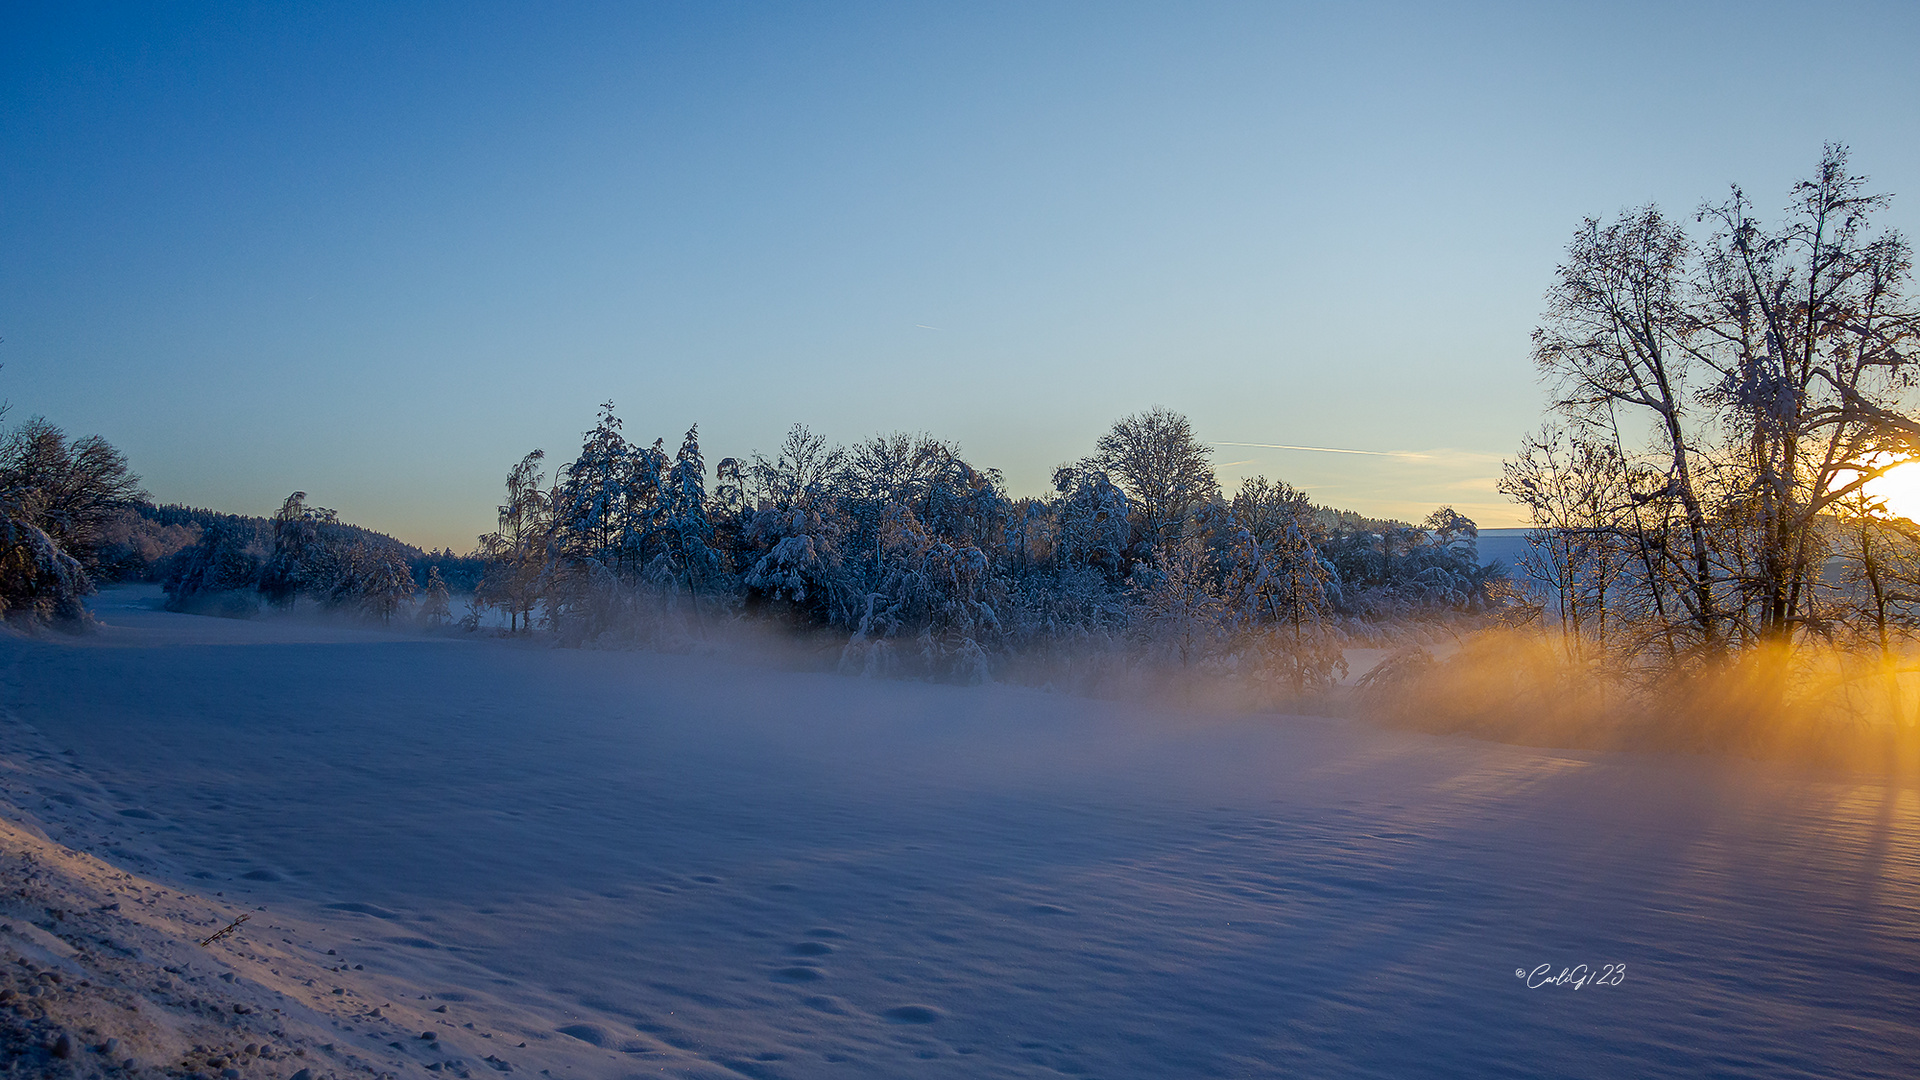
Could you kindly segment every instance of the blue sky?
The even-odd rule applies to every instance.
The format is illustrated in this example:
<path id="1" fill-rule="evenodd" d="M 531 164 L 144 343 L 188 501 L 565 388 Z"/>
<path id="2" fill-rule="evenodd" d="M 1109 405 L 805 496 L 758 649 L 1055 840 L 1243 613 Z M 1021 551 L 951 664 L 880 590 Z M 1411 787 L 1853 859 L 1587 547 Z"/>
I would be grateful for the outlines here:
<path id="1" fill-rule="evenodd" d="M 1738 182 L 1771 206 L 1835 139 L 1896 203 L 1887 220 L 1912 234 L 1920 205 L 1920 8 L 1913 5 L 1377 5 L 861 4 L 11 6 L 0 20 L 0 388 L 18 419 L 34 413 L 122 447 L 157 498 L 259 514 L 298 487 L 349 518 L 420 543 L 464 548 L 489 524 L 505 470 L 530 447 L 569 459 L 601 400 L 614 399 L 632 437 L 677 439 L 696 420 L 709 458 L 773 448 L 796 420 L 841 441 L 891 429 L 947 436 L 1028 495 L 1120 416 L 1157 404 L 1186 412 L 1210 441 L 1408 452 L 1387 457 L 1220 445 L 1221 475 L 1284 477 L 1333 505 L 1412 518 L 1450 502 L 1489 525 L 1516 524 L 1491 480 L 1542 408 L 1526 347 L 1558 254 L 1580 219 L 1653 200 L 1680 214 Z"/>

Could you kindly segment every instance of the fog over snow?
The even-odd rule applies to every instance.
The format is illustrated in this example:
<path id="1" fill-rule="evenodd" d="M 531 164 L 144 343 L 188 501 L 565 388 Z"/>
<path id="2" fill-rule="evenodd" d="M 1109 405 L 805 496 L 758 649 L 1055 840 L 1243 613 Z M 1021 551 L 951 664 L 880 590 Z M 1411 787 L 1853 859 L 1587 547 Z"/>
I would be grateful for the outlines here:
<path id="1" fill-rule="evenodd" d="M 404 1077 L 447 1060 L 580 1077 L 1904 1076 L 1920 1061 L 1915 791 L 1725 759 L 1542 750 L 1380 730 L 1355 721 L 1270 715 L 1222 716 L 1018 689 L 857 680 L 745 660 L 418 636 L 282 619 L 231 621 L 151 611 L 151 591 L 134 587 L 95 598 L 103 627 L 90 637 L 0 638 L 7 816 L 214 909 L 264 909 L 207 959 L 332 1014 L 340 1053 Z M 344 996 L 276 982 L 250 950 L 281 945 L 338 949 Z M 1625 965 L 1617 985 L 1528 985 L 1579 965 Z M 393 1007 L 415 1008 L 446 1033 L 424 1042 Z"/>

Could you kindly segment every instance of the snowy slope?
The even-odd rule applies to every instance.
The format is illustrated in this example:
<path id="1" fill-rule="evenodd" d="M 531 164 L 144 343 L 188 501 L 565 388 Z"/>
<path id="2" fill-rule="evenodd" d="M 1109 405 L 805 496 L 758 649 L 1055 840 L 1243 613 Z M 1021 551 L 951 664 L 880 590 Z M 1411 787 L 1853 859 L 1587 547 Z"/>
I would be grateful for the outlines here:
<path id="1" fill-rule="evenodd" d="M 1020 690 L 859 681 L 678 656 L 576 651 L 277 622 L 232 622 L 144 611 L 135 592 L 101 597 L 104 631 L 87 639 L 0 640 L 0 680 L 12 739 L 72 750 L 69 800 L 36 807 L 51 836 L 175 888 L 222 894 L 335 938 L 388 987 L 416 988 L 488 1025 L 526 1030 L 582 1051 L 553 1074 L 808 1077 L 1592 1076 L 1912 1076 L 1920 1073 L 1920 878 L 1916 791 L 1727 761 L 1553 752 L 1421 736 L 1314 718 L 1197 716 Z M 1621 985 L 1529 988 L 1516 970 L 1625 963 Z"/>

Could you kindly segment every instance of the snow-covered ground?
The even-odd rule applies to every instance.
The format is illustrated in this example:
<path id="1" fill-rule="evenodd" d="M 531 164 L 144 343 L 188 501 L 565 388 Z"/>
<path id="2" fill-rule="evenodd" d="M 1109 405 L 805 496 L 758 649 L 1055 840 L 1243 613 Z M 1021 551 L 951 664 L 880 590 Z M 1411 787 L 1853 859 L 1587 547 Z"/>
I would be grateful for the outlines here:
<path id="1" fill-rule="evenodd" d="M 238 622 L 151 612 L 138 589 L 100 596 L 97 635 L 0 640 L 7 812 L 156 886 L 204 899 L 208 926 L 227 910 L 266 909 L 207 955 L 322 1014 L 361 1059 L 404 1076 L 447 1059 L 561 1076 L 809 1077 L 1920 1076 L 1920 862 L 1916 789 L 1726 760 L 1558 752 L 1437 738 L 1309 717 L 1199 715 L 1022 690 L 855 680 L 716 659 L 417 636 L 272 619 Z M 353 965 L 314 988 L 253 957 L 268 945 L 307 965 Z M 1535 986 L 1536 975 L 1625 965 L 1617 985 Z M 293 1071 L 286 1059 L 250 1065 L 262 1076 Z"/>

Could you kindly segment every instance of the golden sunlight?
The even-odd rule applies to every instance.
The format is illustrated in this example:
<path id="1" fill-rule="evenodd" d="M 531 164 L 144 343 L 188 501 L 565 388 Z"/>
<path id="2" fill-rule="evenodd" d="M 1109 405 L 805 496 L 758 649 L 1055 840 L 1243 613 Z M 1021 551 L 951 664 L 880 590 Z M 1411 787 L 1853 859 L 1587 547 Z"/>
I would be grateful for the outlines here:
<path id="1" fill-rule="evenodd" d="M 1862 490 L 1868 499 L 1883 506 L 1888 514 L 1920 522 L 1920 460 L 1909 460 L 1900 463 L 1881 476 L 1867 482 Z"/>

